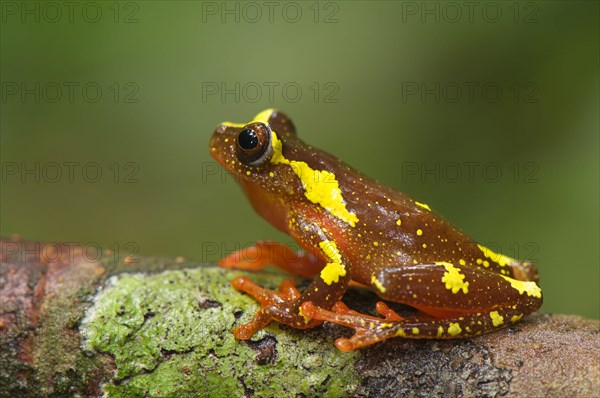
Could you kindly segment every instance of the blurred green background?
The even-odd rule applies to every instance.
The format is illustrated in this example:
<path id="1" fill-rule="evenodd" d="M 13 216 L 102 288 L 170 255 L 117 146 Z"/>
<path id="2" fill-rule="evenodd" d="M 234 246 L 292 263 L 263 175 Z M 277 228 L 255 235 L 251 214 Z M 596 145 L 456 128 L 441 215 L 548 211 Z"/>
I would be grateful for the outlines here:
<path id="1" fill-rule="evenodd" d="M 112 248 L 123 256 L 137 250 L 142 255 L 178 256 L 212 262 L 224 254 L 263 238 L 291 242 L 255 214 L 232 178 L 218 172 L 208 152 L 208 139 L 221 120 L 244 122 L 266 107 L 277 107 L 292 116 L 304 141 L 333 153 L 360 170 L 427 203 L 473 237 L 510 256 L 535 260 L 539 265 L 545 297 L 543 310 L 600 318 L 599 191 L 599 8 L 595 1 L 483 2 L 383 2 L 226 2 L 78 2 L 71 9 L 62 2 L 1 2 L 1 157 L 2 163 L 1 234 L 50 241 L 66 241 Z"/>

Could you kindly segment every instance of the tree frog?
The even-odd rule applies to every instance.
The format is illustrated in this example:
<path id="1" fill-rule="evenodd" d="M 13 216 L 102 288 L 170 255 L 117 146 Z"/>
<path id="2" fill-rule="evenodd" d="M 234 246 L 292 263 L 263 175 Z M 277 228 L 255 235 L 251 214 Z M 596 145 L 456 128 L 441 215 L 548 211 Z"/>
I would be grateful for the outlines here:
<path id="1" fill-rule="evenodd" d="M 275 227 L 292 237 L 305 250 L 297 253 L 287 246 L 276 242 L 262 241 L 247 249 L 228 255 L 220 261 L 220 266 L 257 271 L 269 263 L 313 281 L 303 292 L 298 291 L 292 281 L 284 281 L 276 292 L 255 285 L 247 276 L 232 280 L 233 287 L 254 297 L 262 305 L 251 321 L 234 329 L 234 337 L 246 340 L 273 320 L 300 329 L 312 328 L 326 321 L 354 328 L 353 337 L 336 339 L 335 346 L 343 351 L 354 350 L 392 337 L 436 339 L 463 338 L 494 331 L 512 324 L 538 309 L 542 303 L 542 294 L 537 282 L 537 271 L 534 265 L 501 255 L 474 241 L 433 211 L 430 206 L 367 177 L 335 157 L 302 142 L 291 120 L 281 111 L 268 109 L 256 115 L 249 123 L 222 123 L 215 130 L 210 141 L 210 153 L 227 171 L 234 174 L 256 211 Z M 363 314 L 348 308 L 341 300 L 350 283 L 369 287 L 383 300 L 409 305 L 418 310 L 417 315 L 404 318 L 381 301 L 374 308 L 380 316 Z"/>

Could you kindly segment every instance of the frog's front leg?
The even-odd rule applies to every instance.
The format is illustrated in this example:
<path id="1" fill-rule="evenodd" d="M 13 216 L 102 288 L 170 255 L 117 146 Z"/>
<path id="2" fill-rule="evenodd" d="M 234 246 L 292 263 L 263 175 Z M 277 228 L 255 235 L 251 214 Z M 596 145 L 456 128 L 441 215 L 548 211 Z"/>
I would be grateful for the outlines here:
<path id="1" fill-rule="evenodd" d="M 232 268 L 246 270 L 259 271 L 269 264 L 274 265 L 292 274 L 306 278 L 312 278 L 322 269 L 325 263 L 320 259 L 308 252 L 300 251 L 295 251 L 283 244 L 271 241 L 259 241 L 254 245 L 237 251 L 228 255 L 217 263 L 224 268 Z"/>
<path id="2" fill-rule="evenodd" d="M 312 303 L 304 303 L 302 308 L 305 315 L 313 319 L 341 324 L 355 329 L 356 333 L 349 339 L 338 339 L 335 346 L 344 351 L 352 350 L 389 338 L 398 336 L 406 338 L 458 338 L 476 335 L 496 330 L 518 321 L 524 316 L 538 309 L 542 302 L 541 290 L 534 281 L 523 281 L 485 270 L 467 266 L 460 266 L 444 262 L 431 264 L 423 264 L 388 267 L 374 273 L 371 280 L 374 288 L 382 298 L 412 306 L 422 311 L 426 315 L 397 320 L 398 315 L 382 303 L 378 303 L 377 311 L 386 318 L 377 318 L 363 315 L 339 306 L 334 307 L 334 312 L 322 308 Z"/>
<path id="3" fill-rule="evenodd" d="M 246 277 L 240 277 L 233 280 L 232 285 L 238 290 L 248 293 L 254 297 L 261 303 L 261 307 L 250 322 L 235 329 L 234 336 L 239 339 L 248 339 L 259 330 L 265 327 L 273 320 L 300 329 L 312 328 L 322 323 L 320 320 L 307 318 L 302 312 L 301 305 L 307 301 L 313 302 L 325 309 L 331 309 L 336 302 L 340 300 L 347 288 L 350 278 L 350 264 L 344 253 L 339 250 L 335 242 L 330 240 L 322 231 L 313 235 L 314 242 L 304 242 L 316 248 L 321 255 L 326 260 L 325 264 L 309 286 L 301 294 L 295 287 L 292 281 L 286 281 L 281 284 L 278 292 L 267 290 L 253 283 Z"/>

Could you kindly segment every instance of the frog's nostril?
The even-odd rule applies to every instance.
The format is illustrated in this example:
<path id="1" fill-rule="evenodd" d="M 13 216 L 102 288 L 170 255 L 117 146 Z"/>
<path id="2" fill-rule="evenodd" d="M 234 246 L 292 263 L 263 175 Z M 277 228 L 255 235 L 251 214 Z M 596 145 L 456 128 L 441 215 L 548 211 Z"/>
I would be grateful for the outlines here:
<path id="1" fill-rule="evenodd" d="M 223 124 L 219 124 L 215 130 L 215 134 L 222 134 L 226 132 L 227 126 Z"/>

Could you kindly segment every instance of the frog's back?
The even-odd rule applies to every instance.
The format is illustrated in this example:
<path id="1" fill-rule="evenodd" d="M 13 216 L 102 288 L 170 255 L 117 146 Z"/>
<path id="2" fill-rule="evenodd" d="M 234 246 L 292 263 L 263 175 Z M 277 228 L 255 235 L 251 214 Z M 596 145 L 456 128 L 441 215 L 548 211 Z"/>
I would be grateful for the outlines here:
<path id="1" fill-rule="evenodd" d="M 362 174 L 340 160 L 320 150 L 312 165 L 315 169 L 328 170 L 335 176 L 348 211 L 356 215 L 357 221 L 351 226 L 338 220 L 332 220 L 333 230 L 337 230 L 339 237 L 352 261 L 370 265 L 353 272 L 353 279 L 365 283 L 369 281 L 372 272 L 386 267 L 410 264 L 430 264 L 436 262 L 445 262 L 459 265 L 485 269 L 492 272 L 525 280 L 535 280 L 538 274 L 532 264 L 519 262 L 511 258 L 496 253 L 479 244 L 433 211 L 431 207 Z"/>

